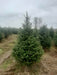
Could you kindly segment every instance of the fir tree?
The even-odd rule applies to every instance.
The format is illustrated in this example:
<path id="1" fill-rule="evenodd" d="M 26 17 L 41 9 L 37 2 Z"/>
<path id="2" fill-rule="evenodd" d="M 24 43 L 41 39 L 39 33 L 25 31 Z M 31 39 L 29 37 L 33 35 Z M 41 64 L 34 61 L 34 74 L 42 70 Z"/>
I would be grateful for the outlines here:
<path id="1" fill-rule="evenodd" d="M 54 43 L 57 48 L 57 30 L 55 33 L 54 39 Z"/>
<path id="2" fill-rule="evenodd" d="M 54 29 L 51 27 L 49 31 L 50 36 L 53 40 L 54 36 Z"/>
<path id="3" fill-rule="evenodd" d="M 44 26 L 40 28 L 39 33 L 40 36 L 39 37 L 41 44 L 43 48 L 50 48 L 51 44 L 51 37 L 50 39 L 48 28 L 45 26 Z"/>
<path id="4" fill-rule="evenodd" d="M 40 45 L 39 41 L 36 41 L 38 40 L 34 37 L 33 33 L 33 29 L 32 31 L 31 27 L 30 19 L 27 12 L 25 18 L 25 23 L 23 25 L 23 29 L 20 30 L 17 44 L 16 45 L 13 50 L 13 56 L 15 57 L 16 61 L 22 64 L 27 65 L 27 66 L 32 64 L 38 61 L 40 61 L 40 59 L 43 53 L 43 50 L 41 46 Z"/>

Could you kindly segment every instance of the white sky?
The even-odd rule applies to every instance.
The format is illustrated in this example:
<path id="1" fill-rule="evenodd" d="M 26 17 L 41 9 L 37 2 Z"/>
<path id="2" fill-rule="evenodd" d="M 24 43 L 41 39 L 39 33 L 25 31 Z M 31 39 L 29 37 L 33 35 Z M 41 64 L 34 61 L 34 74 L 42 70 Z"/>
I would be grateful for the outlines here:
<path id="1" fill-rule="evenodd" d="M 42 17 L 43 20 L 48 26 L 49 27 L 53 26 L 55 29 L 57 26 L 57 0 L 0 0 L 0 26 L 5 26 L 9 27 L 7 26 L 14 27 L 21 27 L 24 19 L 24 15 L 27 10 L 28 12 L 31 17 L 36 17 L 34 16 L 41 17 Z"/>

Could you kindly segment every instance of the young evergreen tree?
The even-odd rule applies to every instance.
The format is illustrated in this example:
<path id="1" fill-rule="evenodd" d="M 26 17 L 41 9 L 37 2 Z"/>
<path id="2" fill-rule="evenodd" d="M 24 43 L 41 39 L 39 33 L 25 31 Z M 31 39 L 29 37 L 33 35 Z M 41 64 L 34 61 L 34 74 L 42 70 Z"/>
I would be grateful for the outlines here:
<path id="1" fill-rule="evenodd" d="M 8 38 L 9 35 L 8 28 L 4 28 L 3 30 L 4 36 L 4 38 Z"/>
<path id="2" fill-rule="evenodd" d="M 34 37 L 33 33 L 33 29 L 32 31 L 31 27 L 30 19 L 27 12 L 25 18 L 25 23 L 23 25 L 23 29 L 20 30 L 17 44 L 16 45 L 13 50 L 13 56 L 15 57 L 16 61 L 20 63 L 28 66 L 29 65 L 31 65 L 36 62 L 39 61 L 43 53 L 43 50 L 41 46 L 40 45 L 39 41 L 36 41 L 38 40 Z"/>
<path id="3" fill-rule="evenodd" d="M 43 48 L 50 48 L 51 44 L 51 37 L 50 39 L 48 28 L 45 26 L 44 26 L 40 28 L 39 32 L 39 36 L 40 42 Z"/>
<path id="4" fill-rule="evenodd" d="M 57 32 L 56 30 L 54 37 L 54 43 L 57 48 Z"/>
<path id="5" fill-rule="evenodd" d="M 53 40 L 54 36 L 54 29 L 51 27 L 49 31 L 50 36 Z"/>

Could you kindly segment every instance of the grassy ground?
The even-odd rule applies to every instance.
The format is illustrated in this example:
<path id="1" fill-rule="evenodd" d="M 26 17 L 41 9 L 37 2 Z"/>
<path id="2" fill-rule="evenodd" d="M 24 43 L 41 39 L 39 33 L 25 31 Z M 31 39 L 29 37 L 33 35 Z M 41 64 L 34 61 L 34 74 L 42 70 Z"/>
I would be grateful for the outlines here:
<path id="1" fill-rule="evenodd" d="M 12 57 L 8 57 L 10 58 L 6 59 L 6 61 L 5 61 L 1 64 L 0 69 L 6 70 L 11 64 L 12 62 Z"/>
<path id="2" fill-rule="evenodd" d="M 18 37 L 16 35 L 12 35 L 8 38 L 3 40 L 1 44 L 0 42 L 0 56 L 7 51 L 12 49 L 16 41 L 16 37 Z"/>
<path id="3" fill-rule="evenodd" d="M 13 48 L 16 42 L 17 36 L 15 35 L 10 36 L 8 39 L 4 39 L 2 43 L 0 43 L 0 61 L 2 57 L 4 61 L 0 64 L 0 75 L 57 75 L 57 48 L 53 47 L 51 47 L 50 51 L 45 53 L 44 54 L 42 57 L 42 59 L 40 63 L 37 63 L 32 66 L 33 67 L 28 68 L 24 66 L 20 67 L 22 66 L 16 64 L 14 59 L 11 54 L 8 58 L 7 55 L 10 54 L 6 52 L 11 51 L 12 51 Z M 5 56 L 6 58 L 7 59 L 4 58 Z"/>
<path id="4" fill-rule="evenodd" d="M 8 38 L 3 40 L 1 44 L 0 42 L 0 62 L 2 57 L 3 59 L 3 55 L 7 53 L 6 52 L 11 50 L 11 52 L 15 44 L 17 37 L 16 35 L 13 35 Z M 7 59 L 1 64 L 0 69 L 3 68 L 3 69 L 6 68 L 11 61 L 10 58 L 8 59 Z M 5 55 L 6 56 L 9 54 Z M 11 59 L 12 59 L 13 58 L 11 58 Z"/>

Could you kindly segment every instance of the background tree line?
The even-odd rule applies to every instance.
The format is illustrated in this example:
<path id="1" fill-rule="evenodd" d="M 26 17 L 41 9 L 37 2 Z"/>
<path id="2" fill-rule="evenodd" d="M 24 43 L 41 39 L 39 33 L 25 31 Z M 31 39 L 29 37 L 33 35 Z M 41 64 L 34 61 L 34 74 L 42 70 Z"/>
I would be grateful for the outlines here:
<path id="1" fill-rule="evenodd" d="M 16 34 L 18 33 L 18 29 L 16 28 L 11 28 L 3 27 L 5 28 L 0 27 L 0 43 L 3 39 L 4 38 L 8 38 L 9 35 Z"/>

